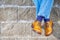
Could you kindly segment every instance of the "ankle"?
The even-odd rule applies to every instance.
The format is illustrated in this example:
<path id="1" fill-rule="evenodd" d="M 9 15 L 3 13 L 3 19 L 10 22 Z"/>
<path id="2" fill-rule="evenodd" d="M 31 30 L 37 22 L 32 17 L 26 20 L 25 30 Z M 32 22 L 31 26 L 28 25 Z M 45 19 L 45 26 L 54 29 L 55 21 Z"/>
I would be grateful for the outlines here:
<path id="1" fill-rule="evenodd" d="M 44 22 L 49 22 L 51 20 L 49 19 L 44 19 Z"/>
<path id="2" fill-rule="evenodd" d="M 38 16 L 37 19 L 37 21 L 43 22 L 42 21 L 44 17 L 42 16 Z"/>

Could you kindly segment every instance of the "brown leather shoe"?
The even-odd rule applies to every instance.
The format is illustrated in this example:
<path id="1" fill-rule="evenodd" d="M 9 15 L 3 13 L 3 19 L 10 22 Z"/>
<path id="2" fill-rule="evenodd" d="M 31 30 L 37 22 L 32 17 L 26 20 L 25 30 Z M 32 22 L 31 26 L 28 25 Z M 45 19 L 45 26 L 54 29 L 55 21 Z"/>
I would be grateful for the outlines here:
<path id="1" fill-rule="evenodd" d="M 51 34 L 52 34 L 53 30 L 53 23 L 50 19 L 50 21 L 45 23 L 45 35 L 48 36 Z"/>
<path id="2" fill-rule="evenodd" d="M 42 32 L 41 26 L 41 22 L 40 22 L 36 20 L 36 22 L 35 20 L 32 24 L 33 31 L 37 32 L 39 34 L 43 33 Z"/>

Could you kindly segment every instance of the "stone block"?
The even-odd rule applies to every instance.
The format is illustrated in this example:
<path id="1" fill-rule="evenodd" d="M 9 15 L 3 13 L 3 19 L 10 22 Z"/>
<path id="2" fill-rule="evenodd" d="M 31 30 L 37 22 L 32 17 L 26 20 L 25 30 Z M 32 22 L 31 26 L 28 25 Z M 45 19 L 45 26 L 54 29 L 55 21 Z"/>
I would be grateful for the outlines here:
<path id="1" fill-rule="evenodd" d="M 33 5 L 32 0 L 3 0 L 3 3 L 6 5 L 15 5 L 26 6 L 32 6 Z"/>
<path id="2" fill-rule="evenodd" d="M 3 0 L 0 0 L 0 5 L 3 4 Z"/>
<path id="3" fill-rule="evenodd" d="M 31 27 L 30 29 L 30 24 L 18 23 L 12 23 L 14 24 L 8 23 L 4 23 L 0 25 L 2 26 L 1 29 L 1 36 L 15 36 L 13 35 L 22 36 L 29 36 L 31 34 L 30 31 Z M 29 26 L 29 27 L 28 28 L 28 26 Z M 29 29 L 29 30 L 28 31 L 28 29 Z"/>
<path id="4" fill-rule="evenodd" d="M 18 20 L 35 20 L 35 8 L 18 8 Z"/>
<path id="5" fill-rule="evenodd" d="M 16 21 L 17 19 L 17 8 L 12 8 L 14 7 L 10 8 L 8 7 L 6 8 L 0 8 L 0 21 L 14 21 L 12 20 Z"/>
<path id="6" fill-rule="evenodd" d="M 54 8 L 53 8 L 51 12 L 50 17 L 53 22 L 57 22 L 58 20 L 58 15 Z"/>

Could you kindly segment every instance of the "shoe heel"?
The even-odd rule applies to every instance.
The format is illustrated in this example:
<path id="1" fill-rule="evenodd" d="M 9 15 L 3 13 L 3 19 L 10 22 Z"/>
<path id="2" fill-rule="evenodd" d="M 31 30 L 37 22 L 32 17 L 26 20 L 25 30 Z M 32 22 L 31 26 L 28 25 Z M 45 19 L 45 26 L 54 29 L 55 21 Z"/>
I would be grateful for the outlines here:
<path id="1" fill-rule="evenodd" d="M 32 24 L 31 26 L 33 28 L 34 28 Z"/>

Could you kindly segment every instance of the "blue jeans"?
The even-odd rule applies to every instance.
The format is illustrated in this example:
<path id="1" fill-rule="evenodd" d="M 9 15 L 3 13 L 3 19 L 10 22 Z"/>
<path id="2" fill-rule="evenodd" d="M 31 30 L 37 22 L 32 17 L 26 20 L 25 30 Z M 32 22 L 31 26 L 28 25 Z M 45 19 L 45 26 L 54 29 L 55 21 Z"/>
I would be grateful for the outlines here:
<path id="1" fill-rule="evenodd" d="M 38 16 L 42 16 L 46 18 L 44 19 L 49 19 L 50 18 L 50 14 L 54 1 L 55 0 L 33 0 L 34 5 L 35 3 L 36 9 L 36 19 Z"/>

